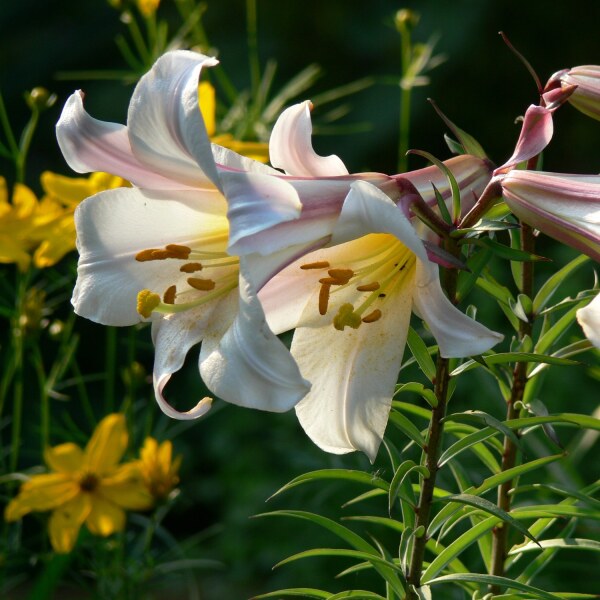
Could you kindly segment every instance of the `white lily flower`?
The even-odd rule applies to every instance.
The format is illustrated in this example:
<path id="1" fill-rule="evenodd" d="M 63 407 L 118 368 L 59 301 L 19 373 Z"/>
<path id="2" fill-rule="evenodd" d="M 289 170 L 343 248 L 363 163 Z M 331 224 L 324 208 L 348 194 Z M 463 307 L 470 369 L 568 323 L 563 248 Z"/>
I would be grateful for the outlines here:
<path id="1" fill-rule="evenodd" d="M 138 187 L 108 191 L 84 201 L 76 215 L 80 259 L 73 303 L 78 314 L 108 325 L 130 325 L 144 318 L 151 319 L 156 353 L 154 379 L 157 402 L 166 413 L 177 418 L 195 418 L 207 412 L 211 402 L 205 398 L 192 410 L 182 413 L 169 406 L 162 391 L 172 374 L 180 369 L 190 348 L 201 341 L 200 372 L 209 389 L 226 401 L 267 410 L 288 410 L 307 392 L 308 385 L 286 349 L 268 328 L 256 293 L 272 275 L 300 257 L 329 243 L 341 210 L 353 182 L 365 179 L 399 197 L 403 180 L 379 174 L 350 175 L 338 157 L 321 157 L 312 150 L 309 102 L 288 109 L 277 122 L 269 145 L 273 162 L 286 171 L 286 175 L 209 142 L 198 108 L 197 88 L 201 67 L 215 65 L 215 60 L 190 52 L 176 51 L 162 57 L 136 87 L 130 105 L 127 127 L 95 120 L 84 111 L 81 92 L 70 97 L 57 128 L 59 142 L 69 165 L 79 172 L 103 169 L 129 179 Z M 475 157 L 460 157 L 447 162 L 455 174 L 467 201 L 481 191 L 489 178 L 489 166 Z M 431 202 L 431 181 L 446 196 L 450 192 L 442 174 L 434 167 L 403 175 Z"/>
<path id="2" fill-rule="evenodd" d="M 254 286 L 245 278 L 243 260 L 228 252 L 229 232 L 227 205 L 221 191 L 220 175 L 198 106 L 198 81 L 202 67 L 215 65 L 217 60 L 191 52 L 179 51 L 163 55 L 137 85 L 130 103 L 127 126 L 95 120 L 83 108 L 83 93 L 77 92 L 68 99 L 57 127 L 58 142 L 69 165 L 78 172 L 105 170 L 130 180 L 137 187 L 115 189 L 86 199 L 75 212 L 79 253 L 78 277 L 72 300 L 77 314 L 106 325 L 132 325 L 144 319 L 152 320 L 152 335 L 156 348 L 154 379 L 156 398 L 162 410 L 170 416 L 186 419 L 199 417 L 210 408 L 210 398 L 204 398 L 190 411 L 180 412 L 168 404 L 162 392 L 171 375 L 181 368 L 189 348 L 203 340 L 200 357 L 200 372 L 208 388 L 219 397 L 236 404 L 274 411 L 288 410 L 304 395 L 309 387 L 283 344 L 268 329 Z M 251 200 L 260 208 L 260 224 L 250 210 L 240 207 L 236 216 L 247 225 L 266 227 L 298 216 L 301 205 L 296 190 L 282 180 L 271 176 L 261 180 L 260 194 Z M 279 172 L 220 148 L 214 148 L 222 170 L 243 168 L 270 174 Z M 276 195 L 276 202 L 261 201 Z"/>
<path id="3" fill-rule="evenodd" d="M 582 328 L 585 335 L 592 343 L 596 348 L 600 349 L 600 294 L 597 294 L 595 298 L 586 306 L 578 310 L 576 314 L 577 320 Z"/>
<path id="4" fill-rule="evenodd" d="M 451 304 L 440 288 L 437 266 L 429 261 L 424 245 L 401 209 L 381 190 L 369 183 L 360 181 L 353 184 L 334 229 L 330 247 L 317 250 L 295 261 L 269 281 L 259 292 L 271 329 L 277 333 L 296 328 L 290 349 L 303 374 L 312 384 L 311 390 L 295 408 L 301 424 L 313 441 L 324 450 L 338 454 L 361 450 L 374 460 L 385 429 L 404 349 L 412 310 L 423 318 L 438 341 L 441 355 L 445 357 L 461 357 L 483 353 L 503 338 L 464 315 Z"/>

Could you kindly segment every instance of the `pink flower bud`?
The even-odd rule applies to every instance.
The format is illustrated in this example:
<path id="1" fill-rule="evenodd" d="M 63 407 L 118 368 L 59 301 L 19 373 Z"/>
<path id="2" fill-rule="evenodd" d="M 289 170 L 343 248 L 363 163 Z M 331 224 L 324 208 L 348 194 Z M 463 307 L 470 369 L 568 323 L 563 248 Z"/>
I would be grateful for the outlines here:
<path id="1" fill-rule="evenodd" d="M 585 114 L 595 119 L 600 120 L 600 66 L 596 65 L 586 65 L 563 70 L 556 73 L 551 77 L 545 89 L 544 98 L 549 94 L 549 100 L 552 101 L 552 95 L 558 87 L 564 92 L 575 86 L 576 86 L 567 100 L 576 108 Z"/>
<path id="2" fill-rule="evenodd" d="M 581 251 L 600 263 L 600 176 L 559 174 L 522 170 L 512 170 L 500 180 L 506 204 L 518 218 L 553 238 Z"/>

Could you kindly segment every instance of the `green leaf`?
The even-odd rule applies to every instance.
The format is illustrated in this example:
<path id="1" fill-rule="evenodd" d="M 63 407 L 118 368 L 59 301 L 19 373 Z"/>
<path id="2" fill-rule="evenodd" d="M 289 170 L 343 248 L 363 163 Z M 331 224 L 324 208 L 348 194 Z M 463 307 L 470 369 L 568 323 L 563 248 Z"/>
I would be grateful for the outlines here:
<path id="1" fill-rule="evenodd" d="M 334 595 L 329 596 L 326 600 L 343 600 L 351 598 L 353 599 L 368 600 L 386 600 L 385 598 L 376 593 L 362 590 L 350 590 L 348 591 L 340 592 Z"/>
<path id="2" fill-rule="evenodd" d="M 460 413 L 456 413 L 446 416 L 443 420 L 443 422 L 450 421 L 456 421 L 460 422 L 467 421 L 471 421 L 475 420 L 501 432 L 504 436 L 509 438 L 517 447 L 521 447 L 520 441 L 516 434 L 499 420 L 485 412 L 477 410 L 471 410 Z"/>
<path id="3" fill-rule="evenodd" d="M 492 250 L 497 256 L 511 261 L 526 262 L 548 261 L 550 259 L 522 250 L 506 246 L 489 238 L 479 238 L 472 240 L 475 244 Z"/>
<path id="4" fill-rule="evenodd" d="M 255 596 L 250 600 L 259 600 L 271 598 L 275 598 L 279 599 L 282 596 L 321 599 L 329 599 L 332 593 L 321 590 L 312 588 L 291 588 L 289 589 L 283 589 Z"/>
<path id="5" fill-rule="evenodd" d="M 545 600 L 560 600 L 560 597 L 537 588 L 503 577 L 484 574 L 465 573 L 459 574 L 451 574 L 438 577 L 427 582 L 431 586 L 441 583 L 456 582 L 473 582 L 488 585 L 494 585 L 510 589 L 514 589 L 526 592 L 535 598 L 539 598 Z"/>
<path id="6" fill-rule="evenodd" d="M 403 412 L 416 416 L 423 419 L 428 422 L 431 417 L 431 410 L 412 404 L 394 400 L 392 403 L 392 407 Z"/>
<path id="7" fill-rule="evenodd" d="M 482 271 L 487 266 L 493 255 L 493 251 L 486 249 L 474 253 L 466 262 L 470 272 L 460 272 L 458 276 L 458 280 L 456 296 L 458 302 L 464 299 L 475 285 Z"/>
<path id="8" fill-rule="evenodd" d="M 570 366 L 579 364 L 578 362 L 568 359 L 537 353 L 507 352 L 508 353 L 485 354 L 483 356 L 486 363 L 491 365 L 498 364 L 502 364 L 514 362 L 521 362 L 544 363 L 565 366 Z M 452 371 L 449 376 L 454 377 L 462 373 L 481 366 L 480 362 L 470 359 Z"/>
<path id="9" fill-rule="evenodd" d="M 544 283 L 535 297 L 533 303 L 533 311 L 536 314 L 543 310 L 560 286 L 563 283 L 583 264 L 591 259 L 587 256 L 582 254 L 570 262 L 554 274 Z"/>
<path id="10" fill-rule="evenodd" d="M 538 341 L 535 347 L 535 351 L 541 353 L 546 353 L 551 347 L 565 332 L 568 328 L 575 320 L 577 310 L 585 305 L 585 301 L 576 305 L 566 313 L 548 330 L 544 334 Z"/>
<path id="11" fill-rule="evenodd" d="M 402 413 L 395 411 L 391 411 L 389 417 L 390 422 L 393 424 L 419 446 L 422 448 L 426 445 L 426 441 L 416 426 L 406 417 Z"/>
<path id="12" fill-rule="evenodd" d="M 269 500 L 285 491 L 302 484 L 314 481 L 331 480 L 337 480 L 350 481 L 378 488 L 387 492 L 389 489 L 389 483 L 376 475 L 354 470 L 338 469 L 322 469 L 303 474 L 293 479 L 274 493 Z"/>
<path id="13" fill-rule="evenodd" d="M 507 512 L 500 508 L 495 504 L 483 498 L 473 495 L 465 493 L 446 497 L 440 500 L 446 502 L 456 502 L 474 507 L 499 518 L 514 527 L 526 537 L 538 544 L 536 538 L 529 532 L 527 528 L 510 516 Z"/>
<path id="14" fill-rule="evenodd" d="M 375 566 L 383 567 L 387 569 L 391 569 L 401 573 L 400 566 L 386 560 L 380 556 L 356 550 L 331 548 L 317 548 L 298 553 L 283 560 L 276 564 L 274 568 L 281 566 L 300 559 L 321 556 L 333 556 L 355 558 L 359 560 L 367 561 Z"/>
<path id="15" fill-rule="evenodd" d="M 481 536 L 489 532 L 501 519 L 494 517 L 489 517 L 477 525 L 469 529 L 443 550 L 429 565 L 423 574 L 421 579 L 422 583 L 432 584 L 433 578 L 445 568 L 450 562 L 458 557 L 462 552 L 476 541 Z"/>
<path id="16" fill-rule="evenodd" d="M 353 557 L 370 561 L 381 576 L 401 598 L 404 594 L 404 587 L 396 572 L 399 568 L 381 558 L 376 548 L 361 537 L 346 527 L 326 517 L 305 511 L 280 510 L 258 515 L 258 517 L 269 516 L 281 516 L 302 519 L 318 525 L 328 530 L 354 548 L 358 553 Z M 278 566 L 282 564 L 310 555 L 306 553 L 301 553 L 280 562 Z M 352 551 L 332 550 L 341 556 L 340 552 L 354 552 Z"/>
<path id="17" fill-rule="evenodd" d="M 418 394 L 431 406 L 435 408 L 438 404 L 438 400 L 433 391 L 422 384 L 417 382 L 409 382 L 411 383 L 402 384 L 397 387 L 395 394 L 399 394 L 403 393 L 410 392 Z"/>
<path id="18" fill-rule="evenodd" d="M 600 542 L 593 540 L 578 538 L 558 538 L 539 541 L 539 545 L 529 543 L 519 547 L 511 549 L 508 554 L 508 556 L 541 549 L 552 548 L 561 548 L 581 550 L 590 550 L 600 552 Z"/>
<path id="19" fill-rule="evenodd" d="M 429 471 L 425 466 L 417 465 L 413 460 L 407 460 L 399 466 L 395 473 L 389 486 L 388 505 L 388 511 L 391 515 L 393 505 L 407 476 L 411 473 L 415 471 L 422 475 L 426 479 L 429 475 Z"/>
<path id="20" fill-rule="evenodd" d="M 452 171 L 441 161 L 428 152 L 419 150 L 409 150 L 409 154 L 415 154 L 424 157 L 441 170 L 448 180 L 452 193 L 452 222 L 457 222 L 461 214 L 461 202 L 460 189 Z"/>
<path id="21" fill-rule="evenodd" d="M 441 454 L 438 464 L 441 467 L 453 458 L 465 450 L 490 438 L 495 435 L 495 432 L 490 430 L 490 428 L 485 428 L 487 429 L 479 430 L 467 435 L 453 444 Z"/>
<path id="22" fill-rule="evenodd" d="M 426 346 L 421 338 L 413 328 L 409 327 L 407 338 L 407 343 L 413 355 L 426 377 L 431 381 L 435 378 L 436 369 L 435 365 L 428 351 Z"/>

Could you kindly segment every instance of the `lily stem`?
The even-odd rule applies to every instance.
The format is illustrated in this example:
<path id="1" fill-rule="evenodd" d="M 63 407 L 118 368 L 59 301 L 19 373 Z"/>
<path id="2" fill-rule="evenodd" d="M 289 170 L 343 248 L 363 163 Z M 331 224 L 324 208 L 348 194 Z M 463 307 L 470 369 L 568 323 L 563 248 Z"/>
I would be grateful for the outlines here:
<path id="1" fill-rule="evenodd" d="M 438 469 L 438 462 L 441 450 L 444 430 L 444 419 L 448 402 L 450 375 L 449 360 L 438 353 L 436 365 L 436 371 L 434 391 L 438 402 L 436 407 L 432 411 L 428 432 L 427 443 L 423 450 L 424 455 L 423 461 L 429 472 L 428 477 L 423 480 L 418 505 L 416 511 L 416 530 L 422 527 L 422 534 L 415 538 L 407 578 L 409 585 L 406 600 L 418 600 L 416 589 L 420 587 L 427 535 Z M 444 286 L 449 298 L 453 303 L 456 299 L 457 269 L 452 269 L 445 270 Z M 452 254 L 458 257 L 460 253 L 458 246 L 451 240 L 446 240 L 445 249 Z"/>
<path id="2" fill-rule="evenodd" d="M 504 570 L 508 546 L 508 527 L 500 523 L 493 532 L 491 575 L 504 576 Z M 527 363 L 520 362 L 515 365 L 513 372 L 513 381 L 510 398 L 507 403 L 507 420 L 511 420 L 517 417 L 519 412 L 518 405 L 523 399 L 527 377 Z M 502 472 L 512 468 L 516 465 L 517 457 L 517 445 L 509 438 L 505 436 L 504 441 L 502 461 Z M 529 298 L 533 297 L 533 262 L 529 261 L 523 263 L 521 276 L 520 291 Z M 510 492 L 513 486 L 512 479 L 500 485 L 498 489 L 497 506 L 506 512 L 510 512 L 511 502 Z M 534 254 L 535 245 L 532 227 L 521 222 L 521 249 Z M 528 321 L 519 321 L 519 341 L 531 335 L 533 326 L 533 315 L 527 315 Z M 493 594 L 498 594 L 502 590 L 497 586 L 491 586 L 489 591 Z"/>

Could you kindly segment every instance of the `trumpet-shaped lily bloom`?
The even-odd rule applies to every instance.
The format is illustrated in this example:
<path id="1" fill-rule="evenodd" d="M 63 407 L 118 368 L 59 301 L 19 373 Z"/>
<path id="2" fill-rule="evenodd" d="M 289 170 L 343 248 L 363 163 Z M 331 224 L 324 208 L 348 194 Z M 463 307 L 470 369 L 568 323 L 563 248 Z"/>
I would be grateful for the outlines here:
<path id="1" fill-rule="evenodd" d="M 373 461 L 385 429 L 406 340 L 411 315 L 413 311 L 423 318 L 438 342 L 442 357 L 459 357 L 480 354 L 500 341 L 502 337 L 464 315 L 449 302 L 441 290 L 436 265 L 429 261 L 424 245 L 402 210 L 381 190 L 366 182 L 354 182 L 332 234 L 331 247 L 320 249 L 294 262 L 269 281 L 260 293 L 272 329 L 277 332 L 296 328 L 290 349 L 303 374 L 312 384 L 311 392 L 295 407 L 301 425 L 316 444 L 327 451 L 339 454 L 362 449 Z"/>
<path id="2" fill-rule="evenodd" d="M 156 398 L 163 411 L 176 418 L 195 418 L 207 412 L 211 399 L 203 399 L 192 409 L 181 413 L 167 403 L 162 392 L 172 374 L 181 368 L 189 348 L 201 341 L 200 372 L 209 389 L 223 399 L 241 405 L 276 411 L 289 410 L 308 391 L 308 385 L 290 354 L 268 328 L 256 293 L 275 271 L 305 253 L 327 244 L 352 181 L 363 179 L 396 187 L 394 179 L 378 174 L 349 175 L 340 160 L 320 157 L 310 147 L 310 121 L 307 104 L 298 106 L 281 119 L 271 138 L 272 161 L 286 170 L 289 176 L 216 145 L 211 145 L 198 106 L 198 81 L 202 67 L 216 65 L 216 60 L 192 52 L 178 51 L 163 55 L 135 89 L 129 109 L 127 126 L 97 121 L 85 113 L 81 91 L 70 96 L 57 127 L 58 141 L 70 167 L 79 172 L 103 170 L 132 181 L 134 188 L 105 191 L 84 201 L 75 214 L 80 255 L 77 282 L 72 301 L 78 314 L 107 325 L 131 325 L 143 319 L 151 320 L 156 353 L 154 376 Z M 489 180 L 489 167 L 478 159 L 460 158 L 453 163 L 468 196 Z M 415 186 L 430 187 L 429 179 L 440 184 L 437 172 L 425 169 L 415 175 Z M 306 174 L 327 160 L 329 176 L 317 178 Z"/>
<path id="3" fill-rule="evenodd" d="M 600 349 L 600 293 L 586 306 L 578 310 L 576 314 L 577 319 L 586 336 L 596 348 Z"/>
<path id="4" fill-rule="evenodd" d="M 520 170 L 514 170 L 500 179 L 505 201 L 515 215 L 533 227 L 558 240 L 581 251 L 596 260 L 600 262 L 600 176 L 586 175 L 572 175 Z"/>
<path id="5" fill-rule="evenodd" d="M 569 102 L 577 109 L 583 113 L 597 120 L 600 120 L 600 66 L 596 65 L 584 65 L 562 70 L 552 75 L 545 88 L 551 90 L 558 86 L 562 89 L 573 89 L 572 93 L 569 97 Z"/>

